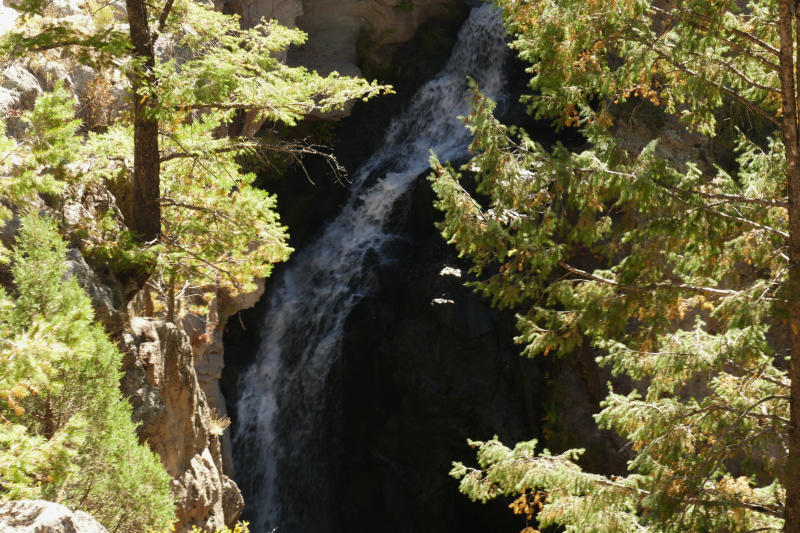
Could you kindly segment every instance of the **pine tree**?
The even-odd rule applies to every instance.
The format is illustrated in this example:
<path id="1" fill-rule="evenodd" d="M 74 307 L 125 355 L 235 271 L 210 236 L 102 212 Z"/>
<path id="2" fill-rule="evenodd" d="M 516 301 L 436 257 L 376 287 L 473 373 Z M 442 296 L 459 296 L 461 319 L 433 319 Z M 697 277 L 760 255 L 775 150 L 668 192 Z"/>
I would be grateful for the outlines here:
<path id="1" fill-rule="evenodd" d="M 66 246 L 51 221 L 34 214 L 23 218 L 11 269 L 15 291 L 13 300 L 0 288 L 0 500 L 30 498 L 58 501 L 71 508 L 90 512 L 111 531 L 143 531 L 165 527 L 174 520 L 174 505 L 170 488 L 170 479 L 158 457 L 145 446 L 140 446 L 131 417 L 131 407 L 119 391 L 121 355 L 99 324 L 95 324 L 90 300 L 74 279 L 64 279 Z"/>
<path id="2" fill-rule="evenodd" d="M 115 23 L 113 17 L 94 13 L 91 24 L 78 26 L 74 21 L 43 17 L 48 1 L 25 0 L 14 5 L 20 15 L 16 29 L 0 38 L 0 54 L 7 58 L 24 58 L 46 53 L 90 65 L 107 78 L 120 71 L 128 81 L 130 92 L 129 109 L 104 131 L 91 132 L 71 158 L 81 163 L 67 168 L 60 181 L 76 184 L 122 184 L 131 191 L 132 200 L 123 222 L 110 213 L 101 220 L 88 222 L 82 251 L 89 257 L 110 263 L 113 268 L 153 272 L 152 281 L 171 294 L 186 288 L 218 284 L 235 292 L 253 290 L 253 276 L 267 277 L 272 263 L 286 259 L 290 251 L 285 230 L 274 211 L 276 199 L 252 186 L 256 175 L 241 171 L 241 158 L 279 152 L 299 156 L 316 151 L 310 146 L 222 134 L 238 112 L 254 113 L 257 120 L 292 125 L 313 111 L 327 112 L 357 98 L 368 98 L 389 89 L 364 80 L 340 76 L 335 72 L 324 78 L 303 68 L 290 68 L 275 58 L 277 53 L 305 41 L 305 34 L 268 22 L 251 29 L 241 29 L 237 18 L 189 0 L 168 0 L 154 4 L 139 0 L 128 1 L 128 25 Z M 156 58 L 156 42 L 167 42 L 177 52 L 173 58 Z M 15 147 L 24 158 L 28 146 Z M 0 195 L 9 193 L 0 181 Z"/>
<path id="3" fill-rule="evenodd" d="M 541 118 L 555 118 L 558 127 L 579 127 L 589 143 L 573 152 L 560 145 L 548 151 L 520 130 L 503 126 L 493 116 L 494 104 L 474 88 L 471 115 L 463 119 L 474 135 L 473 158 L 464 169 L 477 184 L 477 194 L 469 194 L 453 169 L 432 158 L 437 205 L 446 214 L 441 233 L 475 262 L 476 287 L 501 307 L 531 306 L 518 320 L 526 355 L 567 355 L 587 338 L 599 353 L 598 362 L 639 382 L 630 395 L 611 391 L 596 418 L 600 428 L 612 429 L 630 441 L 635 456 L 624 479 L 585 473 L 574 463 L 583 450 L 535 453 L 536 441 L 507 448 L 496 440 L 478 443 L 479 470 L 456 464 L 452 474 L 462 479 L 461 490 L 479 501 L 516 493 L 515 512 L 538 516 L 541 526 L 560 524 L 568 531 L 624 532 L 633 531 L 800 531 L 800 338 L 800 298 L 797 287 L 800 262 L 800 150 L 798 143 L 796 63 L 800 58 L 796 42 L 800 10 L 793 0 L 716 1 L 636 0 L 621 2 L 527 0 L 499 3 L 520 57 L 531 63 L 531 111 Z M 615 122 L 626 105 L 647 111 L 673 129 L 684 128 L 712 148 L 731 143 L 737 161 L 725 167 L 696 160 L 680 163 L 660 146 L 659 134 L 641 151 L 625 151 L 614 134 Z M 778 351 L 782 334 L 790 337 L 790 350 Z M 706 385 L 703 391 L 684 387 L 699 378 Z"/>

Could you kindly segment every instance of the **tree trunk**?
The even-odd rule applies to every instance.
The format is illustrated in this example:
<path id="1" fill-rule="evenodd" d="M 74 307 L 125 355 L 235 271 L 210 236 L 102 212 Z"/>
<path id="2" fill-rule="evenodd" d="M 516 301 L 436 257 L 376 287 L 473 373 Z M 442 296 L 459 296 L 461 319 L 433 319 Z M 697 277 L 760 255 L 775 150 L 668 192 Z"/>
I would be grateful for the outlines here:
<path id="1" fill-rule="evenodd" d="M 790 322 L 791 355 L 790 370 L 791 387 L 789 441 L 789 456 L 783 477 L 785 481 L 786 492 L 784 532 L 789 533 L 800 533 L 800 428 L 798 424 L 800 415 L 800 301 L 798 289 L 800 285 L 800 146 L 798 142 L 797 99 L 795 75 L 794 38 L 792 23 L 792 7 L 798 0 L 780 0 L 779 10 L 780 60 L 780 78 L 782 94 L 782 130 L 785 147 L 788 172 L 789 230 Z"/>
<path id="2" fill-rule="evenodd" d="M 159 238 L 161 228 L 160 193 L 160 162 L 158 142 L 158 122 L 149 117 L 147 111 L 154 106 L 155 95 L 148 89 L 154 85 L 154 53 L 145 0 L 126 0 L 129 23 L 130 38 L 133 45 L 135 58 L 141 61 L 141 66 L 130 75 L 134 92 L 133 106 L 134 118 L 134 167 L 131 218 L 127 223 L 129 229 L 134 232 L 137 238 L 148 243 Z"/>
<path id="3" fill-rule="evenodd" d="M 167 317 L 166 321 L 175 324 L 175 276 L 176 275 L 172 274 L 169 280 L 169 284 L 167 296 Z"/>
<path id="4" fill-rule="evenodd" d="M 43 427 L 44 436 L 46 440 L 50 440 L 54 436 L 55 432 L 54 422 L 53 418 L 52 403 L 49 394 L 45 402 L 45 406 L 43 420 Z"/>

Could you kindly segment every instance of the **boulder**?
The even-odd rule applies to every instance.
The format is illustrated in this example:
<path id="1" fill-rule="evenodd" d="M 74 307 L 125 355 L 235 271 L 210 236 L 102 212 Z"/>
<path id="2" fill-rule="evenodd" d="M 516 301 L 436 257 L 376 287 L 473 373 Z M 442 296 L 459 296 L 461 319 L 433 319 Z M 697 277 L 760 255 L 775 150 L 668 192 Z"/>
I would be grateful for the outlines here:
<path id="1" fill-rule="evenodd" d="M 0 87 L 0 116 L 5 116 L 8 112 L 16 107 L 18 107 L 19 103 L 18 99 L 15 93 L 8 89 L 4 87 Z"/>
<path id="2" fill-rule="evenodd" d="M 0 532 L 5 533 L 108 533 L 107 529 L 90 515 L 82 511 L 71 511 L 66 507 L 57 503 L 40 500 L 23 500 L 8 502 L 0 505 Z"/>
<path id="3" fill-rule="evenodd" d="M 72 87 L 73 83 L 65 67 L 61 63 L 54 61 L 45 61 L 35 67 L 34 72 L 41 86 L 50 92 L 55 86 L 56 82 L 63 80 L 64 86 L 68 89 Z"/>
<path id="4" fill-rule="evenodd" d="M 80 99 L 88 87 L 88 84 L 97 76 L 97 72 L 93 69 L 85 65 L 77 64 L 70 69 L 69 74 L 74 85 L 75 93 Z"/>
<path id="5" fill-rule="evenodd" d="M 6 89 L 13 94 L 17 102 L 17 106 L 25 110 L 33 109 L 36 100 L 43 92 L 39 82 L 33 74 L 18 64 L 12 64 L 3 71 L 1 87 Z"/>
<path id="6" fill-rule="evenodd" d="M 226 476 L 223 476 L 223 497 L 222 504 L 224 513 L 226 517 L 237 517 L 241 515 L 245 505 L 241 492 L 235 482 Z M 231 520 L 226 518 L 226 526 L 230 528 L 234 527 L 236 523 L 236 519 Z"/>
<path id="7" fill-rule="evenodd" d="M 0 34 L 4 33 L 9 30 L 14 26 L 18 13 L 10 7 L 0 3 Z"/>

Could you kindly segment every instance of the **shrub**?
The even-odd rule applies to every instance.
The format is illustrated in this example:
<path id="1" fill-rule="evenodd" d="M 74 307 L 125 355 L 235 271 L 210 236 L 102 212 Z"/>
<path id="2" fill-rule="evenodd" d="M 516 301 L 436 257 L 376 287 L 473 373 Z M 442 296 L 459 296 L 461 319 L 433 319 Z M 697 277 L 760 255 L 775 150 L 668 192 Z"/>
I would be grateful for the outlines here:
<path id="1" fill-rule="evenodd" d="M 89 512 L 111 531 L 140 531 L 167 526 L 174 518 L 174 506 L 169 486 L 170 478 L 155 455 L 148 448 L 139 445 L 131 415 L 131 406 L 119 393 L 121 354 L 94 319 L 90 301 L 74 279 L 64 279 L 66 246 L 50 220 L 35 215 L 24 217 L 17 245 L 12 254 L 12 271 L 16 292 L 14 301 L 0 288 L 0 425 L 0 500 L 31 498 L 59 501 L 68 507 Z"/>

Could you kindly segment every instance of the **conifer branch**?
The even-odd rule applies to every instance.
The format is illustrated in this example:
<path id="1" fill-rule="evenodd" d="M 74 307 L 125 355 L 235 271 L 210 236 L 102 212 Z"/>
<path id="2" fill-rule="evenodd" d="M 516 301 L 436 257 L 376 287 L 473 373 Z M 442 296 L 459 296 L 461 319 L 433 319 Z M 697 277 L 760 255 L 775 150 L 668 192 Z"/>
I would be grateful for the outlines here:
<path id="1" fill-rule="evenodd" d="M 715 214 L 723 218 L 733 221 L 740 222 L 744 224 L 749 225 L 757 229 L 760 229 L 774 234 L 784 239 L 789 239 L 789 234 L 780 230 L 754 222 L 744 218 L 726 214 L 711 208 L 704 207 L 704 210 Z"/>
<path id="2" fill-rule="evenodd" d="M 753 404 L 738 416 L 725 430 L 707 452 L 708 457 L 704 460 L 700 469 L 703 470 L 708 464 L 712 457 L 711 452 L 715 450 L 720 442 L 723 442 L 724 437 L 748 414 L 759 405 L 770 400 L 777 399 L 789 399 L 789 396 L 783 395 L 772 395 L 763 398 Z M 714 468 L 709 471 L 704 480 L 700 485 L 701 488 L 710 480 L 713 474 L 717 469 L 724 458 L 728 458 L 726 453 L 723 457 L 717 460 Z M 782 517 L 782 513 L 774 515 L 777 516 Z"/>
<path id="3" fill-rule="evenodd" d="M 677 193 L 697 196 L 707 199 L 722 200 L 729 203 L 739 203 L 757 205 L 767 207 L 781 207 L 785 208 L 789 206 L 787 199 L 775 200 L 771 200 L 759 198 L 754 198 L 740 195 L 736 195 L 712 193 L 707 193 L 700 191 L 693 191 L 670 185 L 656 178 L 650 178 L 653 182 L 662 187 Z M 634 173 L 619 172 L 606 169 L 580 168 L 576 168 L 577 172 L 597 173 L 601 172 L 613 175 L 630 177 L 634 179 L 638 179 L 638 175 Z"/>
<path id="4" fill-rule="evenodd" d="M 720 64 L 732 72 L 743 81 L 750 86 L 769 92 L 780 95 L 783 93 L 779 88 L 762 84 L 751 79 L 747 75 L 742 72 L 733 64 L 718 57 L 711 57 L 695 52 L 691 52 L 691 55 L 696 57 L 703 61 L 708 61 L 710 60 Z M 673 49 L 677 48 L 675 44 L 662 43 L 662 46 Z"/>
<path id="5" fill-rule="evenodd" d="M 717 405 L 716 407 L 721 410 L 726 411 L 733 413 L 740 414 L 744 414 L 746 418 L 775 420 L 784 424 L 789 424 L 790 420 L 786 418 L 779 415 L 758 413 L 747 413 L 742 410 L 727 406 Z"/>
<path id="6" fill-rule="evenodd" d="M 703 210 L 712 213 L 729 220 L 743 223 L 762 230 L 767 231 L 785 239 L 789 239 L 789 234 L 780 230 L 740 217 L 727 214 L 714 209 L 708 206 L 701 206 Z M 670 195 L 681 201 L 686 201 L 675 196 L 676 192 L 696 194 L 702 197 L 711 199 L 715 196 L 721 199 L 730 201 L 733 198 L 728 195 L 711 195 L 703 196 L 708 193 L 703 193 L 688 191 L 670 186 L 651 177 L 652 181 L 670 192 Z M 590 172 L 603 172 L 614 175 L 625 176 L 636 178 L 637 174 L 613 171 L 605 169 L 575 169 L 579 171 Z M 764 205 L 761 200 L 738 197 L 740 202 L 745 203 L 750 203 L 758 205 Z M 768 206 L 785 207 L 776 201 L 763 201 L 769 202 Z"/>
<path id="7" fill-rule="evenodd" d="M 754 376 L 758 379 L 761 379 L 768 382 L 786 389 L 788 390 L 791 385 L 789 382 L 781 381 L 771 377 L 753 371 L 747 368 L 732 360 L 728 359 L 726 363 L 736 368 L 736 369 Z"/>
<path id="8" fill-rule="evenodd" d="M 730 32 L 734 35 L 760 47 L 774 56 L 779 56 L 779 50 L 770 45 L 752 34 L 736 29 L 721 25 L 720 28 Z M 683 13 L 702 21 L 709 25 L 713 24 L 713 20 L 709 17 L 688 9 L 682 6 L 678 6 L 673 0 L 662 0 L 663 2 L 679 12 Z"/>
<path id="9" fill-rule="evenodd" d="M 216 270 L 226 275 L 235 288 L 239 289 L 240 286 L 233 273 L 220 267 L 217 262 L 212 262 L 194 253 L 189 249 L 181 245 L 179 242 L 162 235 L 161 237 L 167 245 L 168 244 L 180 250 L 214 270 Z"/>
<path id="10" fill-rule="evenodd" d="M 188 151 L 178 152 L 173 152 L 160 156 L 160 162 L 163 163 L 177 159 L 188 158 L 197 158 L 210 155 L 220 155 L 226 153 L 242 150 L 253 146 L 247 142 L 239 144 L 197 153 Z"/>
<path id="11" fill-rule="evenodd" d="M 715 57 L 714 60 L 732 72 L 743 81 L 749 85 L 756 88 L 779 95 L 782 94 L 781 90 L 775 87 L 762 84 L 751 79 L 730 62 Z M 705 61 L 709 58 L 701 56 Z M 695 54 L 699 56 L 701 54 Z"/>
<path id="12" fill-rule="evenodd" d="M 557 264 L 563 268 L 579 276 L 603 283 L 619 287 L 623 290 L 628 291 L 646 291 L 656 289 L 678 289 L 696 293 L 722 297 L 735 296 L 742 294 L 738 291 L 701 287 L 682 284 L 661 283 L 641 286 L 622 285 L 615 281 L 597 276 L 577 268 L 571 266 L 559 260 Z"/>
<path id="13" fill-rule="evenodd" d="M 662 51 L 654 49 L 654 51 L 658 57 L 672 65 L 679 70 L 691 76 L 702 80 L 733 99 L 759 114 L 780 128 L 782 124 L 779 119 L 757 104 L 745 98 L 735 91 L 717 82 L 706 77 L 701 76 L 683 63 L 675 61 Z"/>
<path id="14" fill-rule="evenodd" d="M 706 193 L 698 191 L 692 191 L 668 185 L 663 183 L 658 180 L 654 179 L 655 182 L 678 193 L 694 195 L 707 199 L 722 200 L 729 203 L 739 203 L 757 205 L 767 207 L 780 207 L 785 208 L 789 206 L 788 200 L 770 200 L 758 198 L 754 198 L 738 195 L 721 194 L 711 193 Z"/>
<path id="15" fill-rule="evenodd" d="M 738 52 L 747 56 L 759 62 L 768 69 L 777 72 L 779 71 L 779 65 L 770 61 L 752 50 L 744 47 L 738 43 L 720 35 L 717 38 L 722 42 Z M 666 17 L 674 18 L 673 14 L 654 5 L 650 7 L 658 13 Z M 710 31 L 708 26 L 702 24 L 695 21 L 690 23 L 698 29 L 705 32 Z"/>

